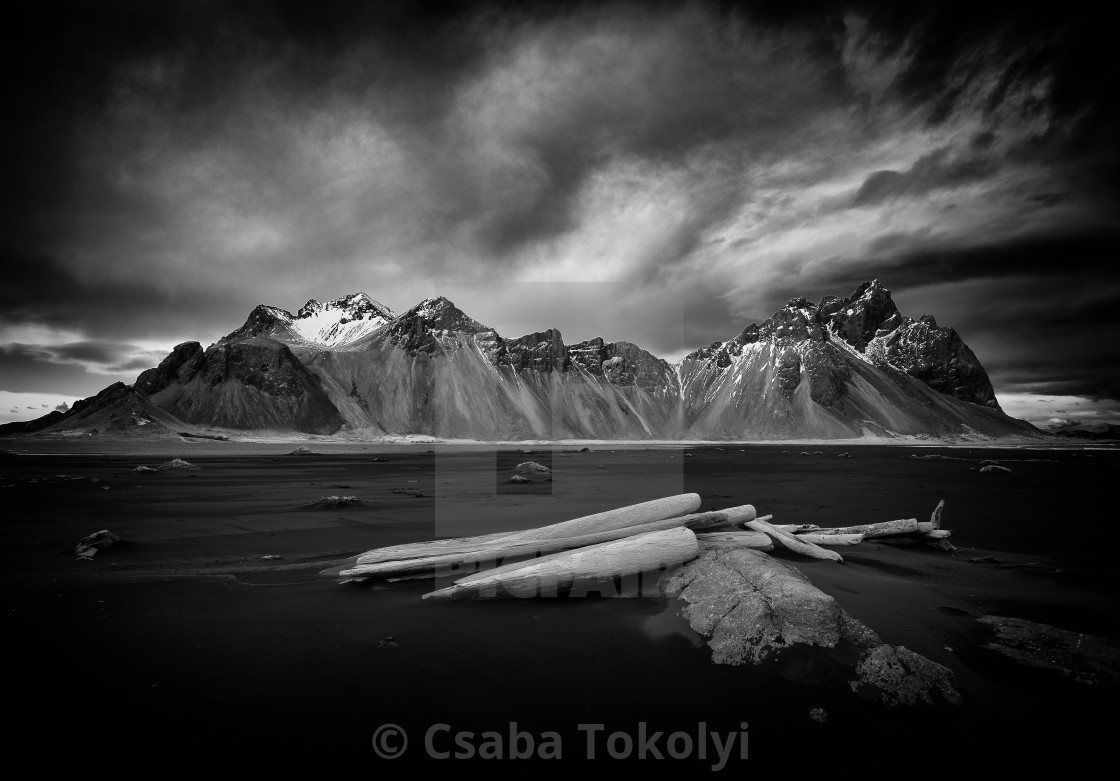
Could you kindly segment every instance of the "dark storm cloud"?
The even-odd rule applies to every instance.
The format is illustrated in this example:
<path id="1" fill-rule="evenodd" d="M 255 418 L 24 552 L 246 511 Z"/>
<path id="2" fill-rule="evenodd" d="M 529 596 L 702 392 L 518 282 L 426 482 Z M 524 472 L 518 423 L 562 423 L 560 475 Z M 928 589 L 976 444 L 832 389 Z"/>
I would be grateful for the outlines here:
<path id="1" fill-rule="evenodd" d="M 872 205 L 891 198 L 920 196 L 933 190 L 956 187 L 988 178 L 998 171 L 998 165 L 995 161 L 977 156 L 952 159 L 949 150 L 938 150 L 918 159 L 912 167 L 904 171 L 883 170 L 873 173 L 861 185 L 853 201 L 854 206 Z"/>
<path id="2" fill-rule="evenodd" d="M 77 363 L 56 361 L 47 353 L 37 347 L 19 344 L 0 345 L 0 391 L 21 392 L 33 392 L 53 388 L 64 388 L 75 395 L 86 396 L 95 394 L 107 386 L 118 381 L 130 383 L 135 380 L 135 373 L 96 373 L 88 371 L 86 367 Z"/>
<path id="3" fill-rule="evenodd" d="M 141 260 L 112 274 L 67 265 L 54 256 L 14 252 L 0 243 L 4 285 L 0 285 L 0 325 L 21 323 L 40 324 L 61 329 L 75 328 L 106 337 L 161 338 L 192 330 L 206 332 L 214 313 L 235 311 L 256 294 L 252 290 L 214 284 L 211 280 L 193 275 L 172 279 Z"/>
<path id="4" fill-rule="evenodd" d="M 68 360 L 80 363 L 93 363 L 109 365 L 121 363 L 127 359 L 131 361 L 132 355 L 141 350 L 134 345 L 124 343 L 86 340 L 78 342 L 48 346 L 43 349 L 57 360 Z"/>

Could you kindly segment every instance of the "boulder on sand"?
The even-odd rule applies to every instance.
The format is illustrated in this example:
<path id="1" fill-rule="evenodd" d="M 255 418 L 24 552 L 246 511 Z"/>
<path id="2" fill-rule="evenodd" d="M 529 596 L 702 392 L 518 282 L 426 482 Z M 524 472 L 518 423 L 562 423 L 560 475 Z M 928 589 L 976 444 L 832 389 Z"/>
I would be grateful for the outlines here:
<path id="1" fill-rule="evenodd" d="M 336 509 L 346 507 L 353 507 L 362 505 L 363 501 L 359 496 L 344 496 L 332 495 L 323 497 L 308 505 L 307 509 Z"/>
<path id="2" fill-rule="evenodd" d="M 199 470 L 199 467 L 183 459 L 178 458 L 174 458 L 162 464 L 157 469 L 161 471 L 166 470 Z"/>
<path id="3" fill-rule="evenodd" d="M 806 644 L 832 648 L 843 638 L 862 648 L 881 641 L 874 632 L 844 612 L 832 597 L 817 588 L 798 570 L 761 552 L 741 547 L 709 550 L 661 582 L 662 590 L 689 603 L 683 612 L 693 629 L 707 638 L 714 663 L 732 665 L 761 662 L 780 650 L 796 644 Z"/>
<path id="4" fill-rule="evenodd" d="M 899 705 L 934 704 L 933 694 L 937 694 L 944 702 L 960 705 L 961 697 L 954 687 L 952 672 L 947 668 L 902 646 L 893 647 L 884 643 L 864 652 L 855 668 L 859 679 L 851 683 L 852 690 L 891 707 Z"/>
<path id="5" fill-rule="evenodd" d="M 547 475 L 551 473 L 551 469 L 543 464 L 531 461 L 519 463 L 516 467 L 514 471 L 519 474 L 526 473 L 530 474 Z"/>
<path id="6" fill-rule="evenodd" d="M 103 550 L 109 547 L 113 543 L 122 540 L 119 536 L 107 530 L 101 530 L 83 538 L 78 544 L 75 549 L 75 555 L 81 558 L 87 559 L 91 559 L 96 555 L 99 550 Z"/>

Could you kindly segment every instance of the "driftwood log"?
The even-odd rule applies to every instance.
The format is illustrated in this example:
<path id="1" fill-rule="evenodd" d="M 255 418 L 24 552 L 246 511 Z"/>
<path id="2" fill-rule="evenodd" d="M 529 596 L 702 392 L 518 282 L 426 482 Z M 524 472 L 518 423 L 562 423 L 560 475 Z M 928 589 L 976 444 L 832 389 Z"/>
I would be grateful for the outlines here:
<path id="1" fill-rule="evenodd" d="M 932 512 L 930 521 L 934 530 L 940 529 L 941 515 L 945 504 L 945 500 L 940 500 L 938 504 Z"/>
<path id="2" fill-rule="evenodd" d="M 773 538 L 776 543 L 795 553 L 813 558 L 833 560 L 843 564 L 843 558 L 834 551 L 826 549 L 812 543 L 802 541 L 796 536 L 783 531 L 764 521 L 757 519 L 745 524 L 750 528 L 756 531 L 764 532 Z"/>
<path id="3" fill-rule="evenodd" d="M 375 549 L 362 554 L 357 559 L 357 565 L 458 553 L 472 553 L 481 546 L 506 542 L 511 543 L 569 537 L 627 527 L 692 513 L 699 508 L 701 501 L 699 494 L 689 493 L 659 499 L 615 509 L 535 529 L 515 532 L 504 532 L 478 536 L 412 543 Z M 754 518 L 755 510 L 749 505 L 744 505 L 739 512 Z"/>
<path id="4" fill-rule="evenodd" d="M 526 598 L 557 595 L 561 592 L 619 577 L 666 568 L 692 560 L 700 554 L 695 534 L 689 529 L 678 527 L 582 548 L 464 578 L 449 587 L 423 595 L 424 600 L 447 600 L 510 597 Z"/>
<path id="5" fill-rule="evenodd" d="M 911 534 L 919 531 L 919 522 L 915 519 L 902 519 L 884 522 L 845 527 L 816 529 L 813 534 L 863 534 L 866 539 L 903 534 Z"/>
<path id="6" fill-rule="evenodd" d="M 864 535 L 860 533 L 854 534 L 819 534 L 810 532 L 796 535 L 797 539 L 803 542 L 811 543 L 816 545 L 829 547 L 850 546 L 859 544 L 863 541 Z"/>
<path id="7" fill-rule="evenodd" d="M 554 539 L 634 526 L 645 523 L 694 513 L 701 506 L 701 498 L 696 492 L 658 499 L 614 509 L 547 526 L 516 533 L 518 541 Z"/>
<path id="8" fill-rule="evenodd" d="M 774 544 L 770 537 L 763 532 L 739 530 L 740 531 L 722 531 L 698 533 L 696 535 L 702 549 L 718 548 L 723 549 L 744 548 L 762 551 L 770 551 L 774 549 Z"/>
<path id="9" fill-rule="evenodd" d="M 556 539 L 517 541 L 512 542 L 507 538 L 487 542 L 470 551 L 459 551 L 426 557 L 358 564 L 353 568 L 341 571 L 340 575 L 347 577 L 404 577 L 414 575 L 424 575 L 511 558 L 526 558 L 553 553 L 679 527 L 697 530 L 722 528 L 737 523 L 744 515 L 753 514 L 754 508 L 747 505 L 722 511 L 698 513 L 616 529 Z"/>

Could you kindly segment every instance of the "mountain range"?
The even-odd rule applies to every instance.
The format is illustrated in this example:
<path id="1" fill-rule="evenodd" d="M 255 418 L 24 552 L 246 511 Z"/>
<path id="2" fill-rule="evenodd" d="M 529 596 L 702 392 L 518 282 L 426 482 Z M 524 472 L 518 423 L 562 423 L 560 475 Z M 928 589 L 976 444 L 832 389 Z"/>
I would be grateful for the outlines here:
<path id="1" fill-rule="evenodd" d="M 940 326 L 930 314 L 914 319 L 901 315 L 888 290 L 877 280 L 862 284 L 847 298 L 828 296 L 816 303 L 794 298 L 761 324 L 750 324 L 730 340 L 712 342 L 672 364 L 631 343 L 593 339 L 569 345 L 555 328 L 509 339 L 468 316 L 445 297 L 428 298 L 399 315 L 362 292 L 324 303 L 312 299 L 295 313 L 262 304 L 253 309 L 242 326 L 206 349 L 197 342 L 180 343 L 157 367 L 143 372 L 132 386 L 117 384 L 61 413 L 0 427 L 0 434 L 82 432 L 151 433 L 155 432 L 309 434 L 375 439 L 387 435 L 415 434 L 481 440 L 629 439 L 757 440 L 924 436 L 940 439 L 1038 435 L 1034 426 L 1003 414 L 985 369 L 954 329 Z"/>

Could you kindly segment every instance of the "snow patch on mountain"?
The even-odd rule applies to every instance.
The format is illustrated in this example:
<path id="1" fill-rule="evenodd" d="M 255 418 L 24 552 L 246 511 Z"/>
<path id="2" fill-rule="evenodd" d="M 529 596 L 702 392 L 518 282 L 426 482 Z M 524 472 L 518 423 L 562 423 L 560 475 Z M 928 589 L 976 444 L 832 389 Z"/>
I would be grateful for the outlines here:
<path id="1" fill-rule="evenodd" d="M 289 329 L 303 341 L 315 343 L 334 348 L 345 346 L 372 333 L 391 321 L 395 316 L 388 307 L 374 300 L 364 293 L 359 292 L 325 303 L 311 299 L 293 316 L 289 315 Z"/>

